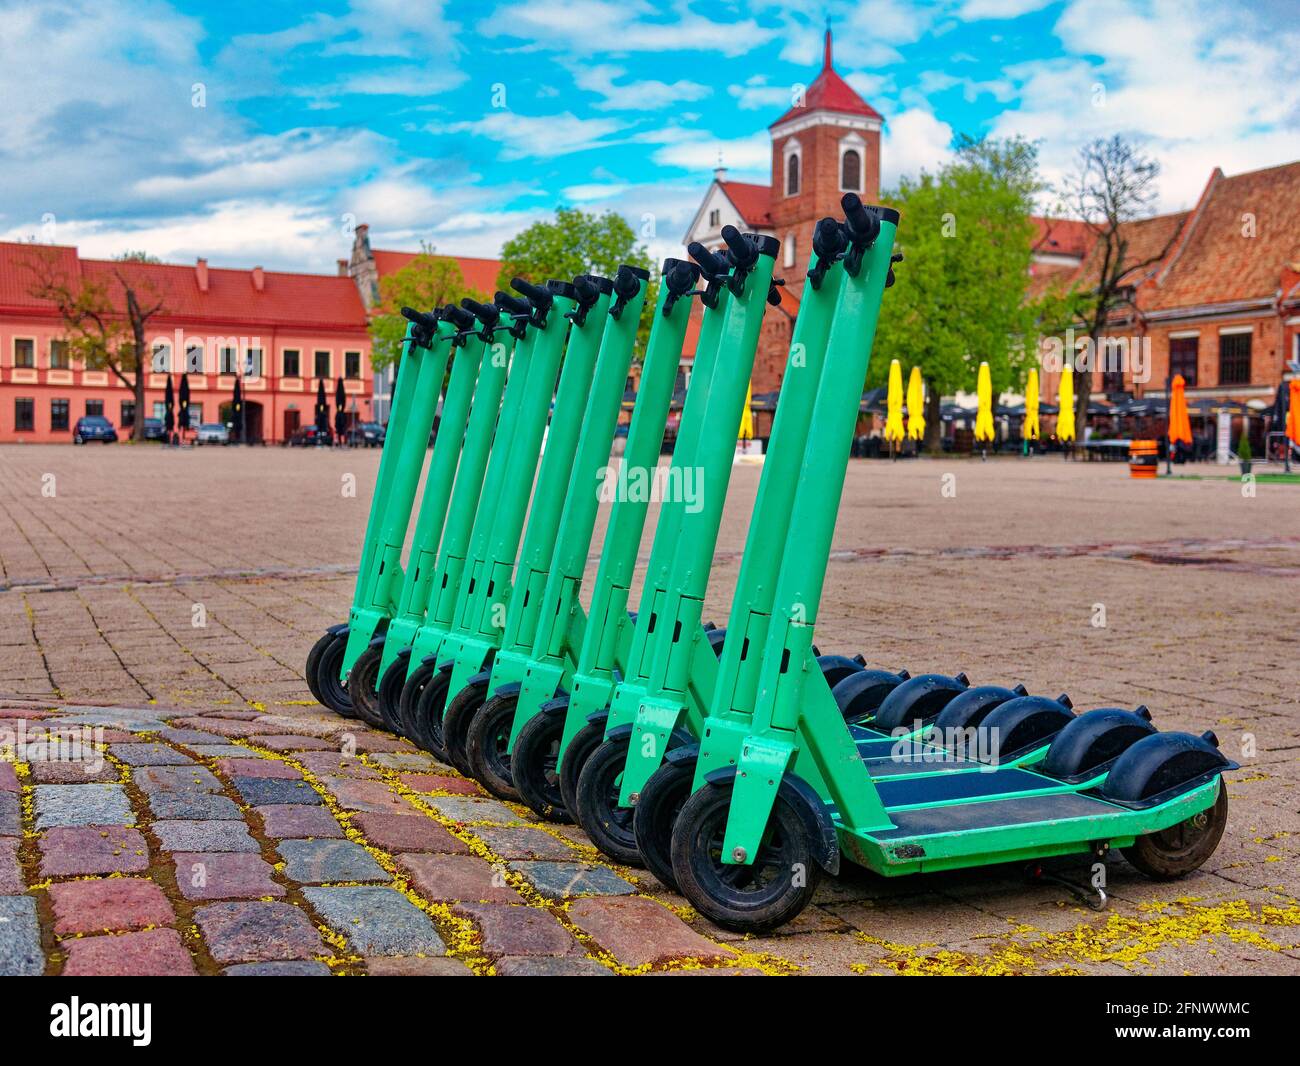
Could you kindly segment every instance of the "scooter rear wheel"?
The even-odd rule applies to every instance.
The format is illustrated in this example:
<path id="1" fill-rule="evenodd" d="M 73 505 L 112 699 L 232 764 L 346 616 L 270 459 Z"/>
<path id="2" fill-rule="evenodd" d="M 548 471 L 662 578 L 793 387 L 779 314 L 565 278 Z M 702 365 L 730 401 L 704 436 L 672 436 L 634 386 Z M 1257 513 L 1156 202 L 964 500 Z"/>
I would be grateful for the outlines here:
<path id="1" fill-rule="evenodd" d="M 788 797 L 778 792 L 764 837 L 752 865 L 726 864 L 722 861 L 723 843 L 733 788 L 729 785 L 710 785 L 693 794 L 683 806 L 672 839 L 673 868 L 680 890 L 702 915 L 724 928 L 741 932 L 767 931 L 795 918 L 810 901 L 822 874 L 803 820 Z"/>
<path id="2" fill-rule="evenodd" d="M 332 641 L 323 651 L 318 661 L 316 679 L 323 704 L 345 718 L 356 718 L 348 683 L 340 679 L 340 670 L 347 643 L 347 635 L 336 635 Z"/>
<path id="3" fill-rule="evenodd" d="M 494 795 L 506 800 L 518 800 L 522 797 L 512 781 L 513 759 L 507 749 L 518 702 L 517 690 L 493 695 L 484 703 L 471 722 L 467 733 L 466 746 L 467 759 L 472 775 Z"/>
<path id="4" fill-rule="evenodd" d="M 1184 821 L 1162 831 L 1138 837 L 1133 844 L 1121 851 L 1126 860 L 1149 878 L 1160 881 L 1174 880 L 1195 871 L 1215 852 L 1226 827 L 1228 802 L 1226 788 L 1221 780 L 1218 798 L 1211 807 Z"/>
<path id="5" fill-rule="evenodd" d="M 484 679 L 467 685 L 448 701 L 441 722 L 441 743 L 452 765 L 463 774 L 472 777 L 472 769 L 469 762 L 467 749 L 468 733 L 473 720 L 482 708 L 486 697 L 487 680 Z"/>
<path id="6" fill-rule="evenodd" d="M 633 826 L 634 808 L 619 806 L 622 773 L 626 763 L 629 741 L 624 739 L 606 740 L 593 751 L 583 767 L 578 781 L 577 796 L 577 816 L 579 824 L 598 849 L 616 861 L 637 866 L 642 865 L 643 860 L 637 847 Z"/>
<path id="7" fill-rule="evenodd" d="M 313 645 L 308 654 L 305 666 L 305 679 L 311 693 L 316 700 L 323 705 L 324 701 L 317 678 L 319 670 L 320 659 L 326 649 L 335 638 L 335 634 L 326 632 Z"/>
<path id="8" fill-rule="evenodd" d="M 638 850 L 647 870 L 664 885 L 679 891 L 672 865 L 672 833 L 682 808 L 690 796 L 696 765 L 696 759 L 679 761 L 667 761 L 656 770 L 646 782 L 634 811 L 633 828 Z"/>
<path id="9" fill-rule="evenodd" d="M 559 765 L 559 783 L 565 809 L 576 823 L 578 814 L 577 801 L 578 784 L 582 770 L 590 756 L 604 741 L 605 721 L 600 719 L 585 726 L 576 733 L 563 753 Z"/>
<path id="10" fill-rule="evenodd" d="M 510 758 L 510 768 L 513 783 L 521 798 L 538 816 L 550 821 L 571 823 L 574 817 L 566 807 L 560 784 L 560 776 L 557 768 L 559 749 L 564 727 L 564 715 L 537 714 L 521 730 Z"/>
<path id="11" fill-rule="evenodd" d="M 370 645 L 356 660 L 349 675 L 348 688 L 357 717 L 374 728 L 384 728 L 384 721 L 379 711 L 377 686 L 379 665 L 382 655 L 382 645 Z"/>

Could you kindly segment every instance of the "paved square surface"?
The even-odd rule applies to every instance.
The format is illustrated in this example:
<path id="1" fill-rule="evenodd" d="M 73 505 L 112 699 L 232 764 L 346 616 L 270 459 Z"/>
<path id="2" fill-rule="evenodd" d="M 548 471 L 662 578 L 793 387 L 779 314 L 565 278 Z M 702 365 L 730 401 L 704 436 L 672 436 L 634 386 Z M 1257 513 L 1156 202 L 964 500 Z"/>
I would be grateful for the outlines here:
<path id="1" fill-rule="evenodd" d="M 1220 849 L 1200 872 L 1176 884 L 1152 884 L 1116 857 L 1108 865 L 1109 911 L 1095 914 L 1055 884 L 1028 884 L 1008 866 L 887 881 L 850 867 L 826 883 L 798 920 L 769 937 L 738 937 L 711 926 L 645 872 L 605 862 L 577 829 L 538 823 L 524 807 L 487 800 L 449 767 L 314 704 L 301 675 L 306 652 L 326 626 L 345 619 L 378 456 L 375 452 L 214 449 L 173 451 L 126 445 L 102 448 L 0 447 L 0 914 L 0 973 L 629 973 L 682 968 L 760 973 L 1300 973 L 1300 627 L 1300 485 L 1259 483 L 1253 495 L 1208 465 L 1186 471 L 1209 478 L 1131 482 L 1123 465 L 956 459 L 851 464 L 817 632 L 822 651 L 863 652 L 872 666 L 968 674 L 974 683 L 1025 684 L 1034 693 L 1069 693 L 1076 707 L 1147 704 L 1161 729 L 1212 730 L 1242 769 L 1229 774 L 1230 822 Z M 705 616 L 724 624 L 759 472 L 735 469 Z"/>

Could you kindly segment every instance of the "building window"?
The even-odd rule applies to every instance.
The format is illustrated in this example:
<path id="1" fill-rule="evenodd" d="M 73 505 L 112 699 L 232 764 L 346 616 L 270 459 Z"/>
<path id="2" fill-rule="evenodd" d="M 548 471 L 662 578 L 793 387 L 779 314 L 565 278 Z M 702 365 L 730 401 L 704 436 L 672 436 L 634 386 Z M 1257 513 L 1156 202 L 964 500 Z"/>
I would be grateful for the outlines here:
<path id="1" fill-rule="evenodd" d="M 204 347 L 201 342 L 191 342 L 186 345 L 185 362 L 186 372 L 199 374 L 203 373 Z"/>
<path id="2" fill-rule="evenodd" d="M 232 346 L 222 346 L 219 351 L 219 361 L 218 374 L 237 374 L 237 349 Z"/>
<path id="3" fill-rule="evenodd" d="M 855 149 L 848 149 L 843 152 L 841 159 L 841 191 L 861 192 L 861 154 Z"/>
<path id="4" fill-rule="evenodd" d="M 786 161 L 786 196 L 794 196 L 800 192 L 800 156 L 798 152 L 791 152 Z"/>
<path id="5" fill-rule="evenodd" d="M 50 369 L 70 369 L 69 344 L 64 340 L 51 340 L 50 345 Z"/>
<path id="6" fill-rule="evenodd" d="M 708 220 L 708 224 L 711 229 L 718 229 L 720 226 L 720 209 L 714 209 L 709 212 Z"/>
<path id="7" fill-rule="evenodd" d="M 165 341 L 156 341 L 152 349 L 152 372 L 160 374 L 171 372 L 171 345 Z"/>
<path id="8" fill-rule="evenodd" d="M 85 406 L 85 416 L 102 417 L 104 413 L 104 401 L 101 399 L 87 399 Z"/>
<path id="9" fill-rule="evenodd" d="M 314 352 L 314 377 L 327 380 L 330 376 L 330 367 L 331 355 L 330 351 L 324 350 L 318 350 Z"/>
<path id="10" fill-rule="evenodd" d="M 124 429 L 133 427 L 135 423 L 135 413 L 136 409 L 135 402 L 131 400 L 122 400 L 120 406 L 120 427 Z"/>
<path id="11" fill-rule="evenodd" d="M 165 401 L 153 401 L 153 420 L 162 421 L 165 419 L 166 407 Z"/>
<path id="12" fill-rule="evenodd" d="M 65 399 L 51 399 L 51 430 L 61 430 L 66 431 L 69 427 L 69 400 Z"/>
<path id="13" fill-rule="evenodd" d="M 347 351 L 344 353 L 345 363 L 345 376 L 349 379 L 359 379 L 361 375 L 361 353 L 358 351 Z"/>
<path id="14" fill-rule="evenodd" d="M 202 422 L 203 405 L 191 403 L 187 408 L 189 421 L 189 428 L 198 428 Z"/>
<path id="15" fill-rule="evenodd" d="M 793 231 L 787 234 L 784 244 L 784 266 L 787 268 L 793 268 L 796 264 L 796 237 Z"/>
<path id="16" fill-rule="evenodd" d="M 300 354 L 299 350 L 293 349 L 286 349 L 283 353 L 283 377 L 296 378 L 300 376 Z"/>
<path id="17" fill-rule="evenodd" d="M 1249 383 L 1251 379 L 1251 333 L 1219 334 L 1219 385 L 1236 385 Z"/>
<path id="18" fill-rule="evenodd" d="M 245 355 L 244 366 L 244 373 L 246 378 L 258 378 L 262 377 L 263 356 L 262 348 L 249 348 Z"/>
<path id="19" fill-rule="evenodd" d="M 1197 385 L 1198 346 L 1199 347 L 1198 337 L 1179 337 L 1170 339 L 1169 346 L 1170 370 L 1171 381 L 1173 376 L 1181 375 L 1189 388 Z"/>
<path id="20" fill-rule="evenodd" d="M 34 368 L 35 362 L 35 341 L 29 338 L 16 338 L 14 342 L 14 368 Z"/>
<path id="21" fill-rule="evenodd" d="M 15 431 L 34 431 L 34 412 L 35 402 L 33 398 L 15 398 Z"/>

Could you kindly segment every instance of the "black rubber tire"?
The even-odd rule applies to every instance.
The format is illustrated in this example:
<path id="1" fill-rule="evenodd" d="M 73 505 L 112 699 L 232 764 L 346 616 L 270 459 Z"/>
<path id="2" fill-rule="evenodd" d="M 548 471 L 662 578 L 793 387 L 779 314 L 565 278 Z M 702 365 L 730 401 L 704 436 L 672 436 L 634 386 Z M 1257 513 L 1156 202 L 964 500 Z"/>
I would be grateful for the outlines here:
<path id="1" fill-rule="evenodd" d="M 322 703 L 331 710 L 345 718 L 357 718 L 356 712 L 353 706 L 348 684 L 339 678 L 340 668 L 346 648 L 347 635 L 336 635 L 334 639 L 323 651 L 318 661 L 316 677 Z"/>
<path id="2" fill-rule="evenodd" d="M 423 692 L 436 670 L 435 664 L 422 662 L 410 669 L 404 681 L 398 703 L 398 719 L 401 733 L 410 739 L 418 742 L 418 704 Z"/>
<path id="3" fill-rule="evenodd" d="M 1168 881 L 1180 878 L 1198 869 L 1215 851 L 1226 828 L 1228 804 L 1226 785 L 1220 779 L 1220 791 L 1214 805 L 1197 815 L 1163 831 L 1138 837 L 1132 845 L 1121 850 L 1125 859 L 1147 877 L 1159 881 Z"/>
<path id="4" fill-rule="evenodd" d="M 521 797 L 512 779 L 512 756 L 506 751 L 519 698 L 517 690 L 496 694 L 487 699 L 470 723 L 466 740 L 467 759 L 472 776 L 497 798 L 518 801 Z"/>
<path id="5" fill-rule="evenodd" d="M 578 823 L 597 848 L 615 861 L 641 867 L 642 861 L 633 829 L 634 808 L 623 808 L 618 805 L 621 777 L 626 761 L 629 739 L 603 741 L 585 762 L 578 780 L 576 813 Z"/>
<path id="6" fill-rule="evenodd" d="M 681 810 L 690 795 L 696 767 L 696 759 L 685 759 L 678 761 L 667 761 L 656 770 L 647 781 L 634 811 L 633 828 L 638 850 L 646 869 L 666 887 L 679 891 L 672 865 L 672 834 Z"/>
<path id="7" fill-rule="evenodd" d="M 450 765 L 450 759 L 443 742 L 442 724 L 450 678 L 450 671 L 434 669 L 421 691 L 413 715 L 416 734 L 412 739 L 423 749 L 445 764 Z"/>
<path id="8" fill-rule="evenodd" d="M 330 633 L 325 633 L 314 643 L 307 656 L 305 667 L 305 678 L 310 691 L 314 698 L 320 703 L 324 703 L 317 679 L 319 668 L 320 659 L 325 650 L 334 639 L 336 634 Z"/>
<path id="9" fill-rule="evenodd" d="M 441 723 L 441 744 L 447 755 L 448 760 L 461 774 L 472 776 L 467 750 L 468 733 L 474 718 L 482 708 L 486 698 L 487 679 L 464 686 L 453 698 L 447 701 Z"/>
<path id="10" fill-rule="evenodd" d="M 587 760 L 604 740 L 605 720 L 599 719 L 582 727 L 572 738 L 560 761 L 559 770 L 559 783 L 565 809 L 577 823 L 577 790 L 581 772 Z"/>
<path id="11" fill-rule="evenodd" d="M 795 918 L 811 899 L 823 872 L 814 857 L 814 847 L 807 834 L 806 822 L 786 795 L 778 793 L 764 839 L 752 866 L 726 865 L 721 860 L 721 847 L 732 796 L 731 784 L 709 786 L 691 795 L 680 812 L 672 842 L 673 869 L 680 890 L 701 914 L 723 928 L 746 933 L 768 931 Z"/>
<path id="12" fill-rule="evenodd" d="M 349 674 L 348 687 L 356 716 L 373 728 L 384 729 L 385 725 L 379 711 L 377 686 L 379 666 L 382 655 L 382 644 L 372 644 L 357 658 Z"/>
<path id="13" fill-rule="evenodd" d="M 409 658 L 409 653 L 397 658 L 381 676 L 377 690 L 377 707 L 384 729 L 395 735 L 401 735 L 400 705 L 401 693 L 405 682 Z"/>
<path id="14" fill-rule="evenodd" d="M 565 805 L 557 770 L 559 744 L 563 734 L 565 719 L 563 714 L 537 714 L 521 730 L 511 757 L 510 767 L 514 786 L 523 802 L 541 818 L 560 823 L 572 823 L 574 819 Z"/>

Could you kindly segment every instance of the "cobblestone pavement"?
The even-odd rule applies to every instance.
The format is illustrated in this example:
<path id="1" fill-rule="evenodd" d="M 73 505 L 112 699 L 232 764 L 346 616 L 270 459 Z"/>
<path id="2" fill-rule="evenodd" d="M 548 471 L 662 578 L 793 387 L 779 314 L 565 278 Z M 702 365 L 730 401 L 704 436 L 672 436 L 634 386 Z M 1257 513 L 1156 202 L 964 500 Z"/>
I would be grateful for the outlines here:
<path id="1" fill-rule="evenodd" d="M 1179 883 L 1152 884 L 1116 858 L 1109 867 L 1110 911 L 1092 913 L 1057 884 L 1026 884 L 1019 870 L 1004 867 L 887 881 L 853 869 L 823 885 L 813 906 L 777 935 L 741 938 L 714 928 L 644 872 L 605 862 L 576 829 L 539 823 L 521 806 L 501 803 L 408 744 L 336 717 L 313 703 L 300 674 L 306 651 L 326 625 L 345 618 L 377 455 L 365 452 L 204 450 L 10 447 L 0 449 L 0 743 L 0 937 L 0 973 L 483 974 L 689 972 L 693 973 L 1300 973 L 1300 771 L 1300 629 L 1300 486 L 1261 483 L 1250 497 L 1236 480 L 1129 481 L 1123 467 L 1044 460 L 880 462 L 852 464 L 818 631 L 822 650 L 865 653 L 874 665 L 968 673 L 975 682 L 1024 683 L 1034 692 L 1069 692 L 1077 705 L 1148 703 L 1160 727 L 1214 731 L 1243 768 L 1230 775 L 1231 816 L 1224 842 L 1203 871 Z M 736 471 L 709 602 L 711 616 L 724 620 L 758 474 L 745 466 Z"/>

